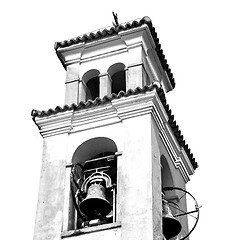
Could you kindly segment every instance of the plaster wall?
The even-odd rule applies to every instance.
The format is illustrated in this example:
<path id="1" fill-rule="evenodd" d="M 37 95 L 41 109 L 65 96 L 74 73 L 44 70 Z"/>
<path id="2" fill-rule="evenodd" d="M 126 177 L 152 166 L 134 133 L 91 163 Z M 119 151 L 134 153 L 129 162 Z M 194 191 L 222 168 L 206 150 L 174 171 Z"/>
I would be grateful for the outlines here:
<path id="1" fill-rule="evenodd" d="M 152 165 L 151 142 L 151 131 L 150 114 L 124 120 L 124 134 L 122 137 L 125 139 L 124 144 L 124 150 L 122 159 L 119 163 L 119 179 L 120 177 L 118 201 L 121 205 L 119 206 L 120 210 L 120 219 L 122 226 L 122 239 L 144 239 L 148 240 L 153 239 L 153 230 L 152 207 Z"/>
<path id="2" fill-rule="evenodd" d="M 67 162 L 71 163 L 74 152 L 82 143 L 92 138 L 99 137 L 104 137 L 112 139 L 117 145 L 118 151 L 122 152 L 122 156 L 118 157 L 117 211 L 117 222 L 121 222 L 121 239 L 147 239 L 160 239 L 161 223 L 161 219 L 160 210 L 154 209 L 153 202 L 153 195 L 156 200 L 160 196 L 161 190 L 157 191 L 156 197 L 152 187 L 153 182 L 153 177 L 157 177 L 156 182 L 154 179 L 154 185 L 160 189 L 160 166 L 159 161 L 153 161 L 151 142 L 151 113 L 126 119 L 117 123 L 83 131 L 74 132 L 69 135 L 69 144 Z M 69 190 L 67 186 L 69 181 L 70 174 L 66 173 L 65 203 L 64 221 L 68 223 L 68 218 Z M 93 233 L 85 235 L 90 239 L 96 239 Z M 161 201 L 159 200 L 159 204 L 155 204 L 158 209 L 160 209 Z M 105 230 L 100 234 L 108 234 L 107 232 L 112 230 Z M 64 224 L 64 230 L 67 231 L 67 224 Z M 153 214 L 155 218 L 153 221 Z"/>
<path id="3" fill-rule="evenodd" d="M 39 192 L 37 211 L 35 225 L 34 240 L 59 239 L 61 231 L 62 226 L 64 190 L 65 182 L 65 164 L 66 160 L 67 140 L 67 134 L 63 134 L 44 139 L 42 168 L 41 172 Z"/>
<path id="4" fill-rule="evenodd" d="M 173 185 L 180 187 L 185 188 L 185 182 L 180 172 L 176 163 L 177 159 L 173 157 L 168 145 L 161 136 L 162 130 L 160 124 L 156 125 L 155 120 L 152 114 L 152 109 L 150 104 L 154 92 L 148 93 L 150 98 L 146 98 L 146 94 L 134 96 L 123 99 L 114 100 L 114 102 L 94 108 L 84 109 L 78 112 L 59 114 L 63 118 L 72 119 L 68 123 L 67 133 L 58 132 L 54 135 L 44 133 L 44 143 L 43 164 L 40 184 L 38 210 L 36 219 L 35 240 L 46 239 L 60 239 L 62 231 L 69 231 L 70 177 L 70 168 L 66 168 L 66 164 L 71 164 L 76 150 L 80 145 L 90 139 L 102 137 L 111 139 L 117 145 L 117 151 L 123 154 L 118 157 L 117 164 L 117 221 L 121 226 L 118 230 L 108 229 L 98 231 L 99 235 L 114 236 L 110 234 L 116 234 L 117 238 L 124 240 L 132 239 L 145 240 L 162 239 L 161 232 L 162 220 L 161 197 L 161 168 L 160 159 L 163 154 L 167 160 L 168 166 L 173 175 Z M 85 239 L 87 235 L 89 240 L 95 239 L 95 232 L 82 234 L 77 237 Z M 51 123 L 57 116 L 53 115 L 50 122 L 50 117 L 42 121 L 42 127 L 48 121 Z M 47 133 L 51 128 L 44 128 Z M 53 134 L 56 129 L 52 126 Z M 59 123 L 55 127 L 59 128 Z"/>

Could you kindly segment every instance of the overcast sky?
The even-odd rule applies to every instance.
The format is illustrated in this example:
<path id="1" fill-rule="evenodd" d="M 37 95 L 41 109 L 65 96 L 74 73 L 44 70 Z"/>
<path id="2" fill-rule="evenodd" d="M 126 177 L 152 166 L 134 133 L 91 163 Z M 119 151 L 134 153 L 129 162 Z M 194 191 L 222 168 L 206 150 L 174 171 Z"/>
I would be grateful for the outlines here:
<path id="1" fill-rule="evenodd" d="M 33 233 L 42 156 L 42 139 L 30 115 L 32 109 L 44 110 L 64 105 L 65 72 L 54 51 L 54 42 L 68 39 L 113 24 L 112 11 L 118 12 L 119 22 L 124 22 L 145 16 L 150 17 L 157 32 L 162 48 L 176 81 L 176 88 L 167 94 L 167 100 L 183 135 L 199 164 L 198 168 L 186 187 L 196 198 L 202 207 L 198 226 L 191 236 L 191 240 L 216 239 L 237 239 L 239 235 L 239 166 L 239 138 L 240 134 L 239 93 L 240 35 L 239 30 L 240 18 L 238 1 L 229 0 L 207 1 L 160 1 L 86 1 L 24 0 L 22 1 L 6 1 L 0 3 L 1 39 L 0 63 L 1 69 L 1 144 L 1 168 L 0 172 L 1 196 L 0 213 L 2 221 L 1 239 L 32 239 Z"/>

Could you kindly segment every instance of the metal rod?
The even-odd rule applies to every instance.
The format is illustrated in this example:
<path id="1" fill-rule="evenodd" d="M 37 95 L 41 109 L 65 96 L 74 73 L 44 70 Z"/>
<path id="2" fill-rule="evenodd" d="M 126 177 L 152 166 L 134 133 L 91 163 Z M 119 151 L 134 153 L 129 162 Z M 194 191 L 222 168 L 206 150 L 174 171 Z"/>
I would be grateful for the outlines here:
<path id="1" fill-rule="evenodd" d="M 116 192 L 115 185 L 112 189 L 113 197 L 113 222 L 116 222 Z"/>
<path id="2" fill-rule="evenodd" d="M 113 155 L 105 156 L 106 157 L 97 158 L 84 161 L 86 162 L 84 163 L 89 162 L 101 160 L 108 158 L 119 156 L 123 155 L 122 154 L 121 152 L 117 152 Z M 67 163 L 65 166 L 67 167 L 65 168 L 73 167 L 75 165 L 80 165 L 81 168 L 82 166 L 82 165 L 78 163 L 76 164 L 71 163 Z"/>
<path id="3" fill-rule="evenodd" d="M 185 212 L 181 214 L 174 215 L 174 217 L 177 217 L 181 216 L 193 213 L 198 212 L 198 210 L 193 210 L 195 211 Z M 195 218 L 195 216 L 189 215 L 191 216 Z"/>
<path id="4" fill-rule="evenodd" d="M 102 171 L 107 171 L 110 167 L 109 166 L 105 166 L 105 167 L 94 168 L 87 170 L 84 171 L 84 175 L 85 173 L 98 172 L 99 170 Z"/>
<path id="5" fill-rule="evenodd" d="M 86 159 L 85 163 L 90 162 L 101 160 L 109 158 L 119 156 L 123 154 L 121 153 L 117 152 L 113 155 L 110 155 L 98 158 L 87 160 Z"/>

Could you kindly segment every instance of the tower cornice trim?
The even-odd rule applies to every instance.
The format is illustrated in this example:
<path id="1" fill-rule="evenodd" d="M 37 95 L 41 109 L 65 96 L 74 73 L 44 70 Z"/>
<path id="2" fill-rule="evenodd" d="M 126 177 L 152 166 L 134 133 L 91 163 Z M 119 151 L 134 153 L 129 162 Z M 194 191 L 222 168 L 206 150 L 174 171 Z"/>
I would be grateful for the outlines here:
<path id="1" fill-rule="evenodd" d="M 196 169 L 198 165 L 194 158 L 179 129 L 169 107 L 166 102 L 165 96 L 163 91 L 160 87 L 159 83 L 154 83 L 154 84 L 133 90 L 130 90 L 126 92 L 120 91 L 118 95 L 114 94 L 110 96 L 106 96 L 101 99 L 97 97 L 94 101 L 90 100 L 86 102 L 81 102 L 77 105 L 73 103 L 70 107 L 66 105 L 62 108 L 58 106 L 55 110 L 51 109 L 47 111 L 41 111 L 33 110 L 32 113 L 33 120 L 37 125 L 40 130 L 40 134 L 44 137 L 50 136 L 55 134 L 68 133 L 74 132 L 75 130 L 82 131 L 88 126 L 88 128 L 101 126 L 109 124 L 119 123 L 125 119 L 150 113 L 155 117 L 155 120 L 158 124 L 160 130 L 168 127 L 168 132 L 170 132 L 175 145 L 178 146 L 178 152 L 182 152 L 181 156 L 190 164 L 186 164 L 188 170 L 191 174 L 192 169 Z M 83 119 L 88 118 L 90 125 Z M 92 113 L 95 117 L 93 118 L 90 116 Z M 153 108 L 156 109 L 153 114 Z M 162 116 L 158 116 L 159 112 Z"/>
<path id="2" fill-rule="evenodd" d="M 181 173 L 185 181 L 186 182 L 190 181 L 190 177 L 188 177 L 194 173 L 194 169 L 192 165 L 190 160 L 185 152 L 185 150 L 181 147 L 180 146 L 168 122 L 169 118 L 160 99 L 157 94 L 153 99 L 153 108 L 152 113 L 151 113 L 155 123 L 158 128 L 159 132 L 159 135 L 164 145 L 164 146 L 168 153 L 174 165 Z"/>
<path id="3" fill-rule="evenodd" d="M 169 80 L 170 86 L 169 90 L 172 90 L 175 86 L 175 80 L 166 59 L 158 39 L 157 34 L 150 18 L 148 17 L 143 17 L 142 19 L 138 19 L 121 24 L 119 26 L 113 27 L 113 26 L 102 29 L 85 34 L 79 36 L 71 39 L 55 43 L 54 47 L 57 55 L 65 69 L 66 65 L 63 55 L 67 54 L 67 51 L 74 51 L 78 48 L 82 49 L 93 44 L 98 44 L 104 41 L 106 42 L 110 39 L 122 38 L 125 34 L 130 32 L 137 31 L 143 28 L 147 29 L 148 34 L 151 38 L 151 44 L 153 48 L 156 52 L 156 55 L 161 63 L 162 67 L 167 75 Z M 81 56 L 81 51 L 78 55 Z"/>

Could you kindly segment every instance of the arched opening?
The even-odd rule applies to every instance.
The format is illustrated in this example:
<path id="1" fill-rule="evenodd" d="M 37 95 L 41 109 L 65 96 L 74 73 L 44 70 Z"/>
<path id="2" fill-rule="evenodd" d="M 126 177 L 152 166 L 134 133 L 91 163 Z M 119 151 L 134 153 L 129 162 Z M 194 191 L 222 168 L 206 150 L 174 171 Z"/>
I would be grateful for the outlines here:
<path id="1" fill-rule="evenodd" d="M 173 177 L 168 163 L 167 160 L 163 154 L 160 159 L 162 168 L 161 169 L 162 186 L 163 188 L 166 187 L 170 187 L 174 186 L 173 181 Z"/>
<path id="2" fill-rule="evenodd" d="M 170 162 L 169 164 L 170 159 L 167 159 L 163 154 L 160 159 L 162 168 L 161 169 L 162 189 L 166 188 L 170 189 L 162 192 L 164 193 L 163 198 L 168 201 L 168 205 L 170 209 L 170 212 L 174 217 L 181 225 L 182 229 L 178 235 L 179 236 L 183 235 L 184 236 L 187 234 L 188 230 L 188 220 L 187 215 L 182 214 L 187 212 L 186 197 L 188 196 L 184 192 L 177 190 L 177 187 L 182 187 L 180 186 L 179 185 L 178 178 L 173 174 L 175 173 L 176 174 L 172 168 L 171 170 Z M 179 239 L 175 237 L 174 237 L 170 239 Z M 170 187 L 174 187 L 172 191 Z"/>
<path id="3" fill-rule="evenodd" d="M 165 187 L 174 187 L 174 182 L 172 173 L 168 162 L 165 156 L 163 154 L 160 159 L 162 168 L 161 169 L 161 175 L 162 185 L 162 189 Z M 164 198 L 172 203 L 177 205 L 178 201 L 178 196 L 176 192 L 177 191 L 167 191 L 163 193 L 165 194 Z M 176 208 L 173 208 L 172 205 L 170 207 L 172 214 L 176 214 L 177 213 Z"/>
<path id="4" fill-rule="evenodd" d="M 75 151 L 72 158 L 71 192 L 70 215 L 70 229 L 76 229 L 109 223 L 116 222 L 116 197 L 117 175 L 117 147 L 114 141 L 108 138 L 102 137 L 98 137 L 96 138 L 90 139 L 81 144 Z M 94 186 L 99 194 L 91 195 L 89 188 L 94 188 Z M 105 206 L 109 209 L 104 216 Z M 96 214 L 96 208 L 98 212 Z"/>
<path id="5" fill-rule="evenodd" d="M 75 151 L 72 158 L 72 164 L 81 163 L 83 166 L 85 161 L 93 158 L 97 155 L 101 154 L 104 152 L 117 152 L 117 147 L 114 141 L 111 139 L 104 137 L 97 137 L 88 140 L 81 144 Z"/>
<path id="6" fill-rule="evenodd" d="M 85 84 L 86 88 L 86 101 L 89 100 L 93 100 L 98 97 L 99 97 L 99 76 L 100 72 L 98 70 L 94 69 L 93 69 L 91 70 L 90 70 L 83 75 L 82 79 Z"/>
<path id="7" fill-rule="evenodd" d="M 121 91 L 126 91 L 126 80 L 125 65 L 121 63 L 117 63 L 113 65 L 108 69 L 108 72 L 112 80 L 112 93 L 118 94 Z"/>

